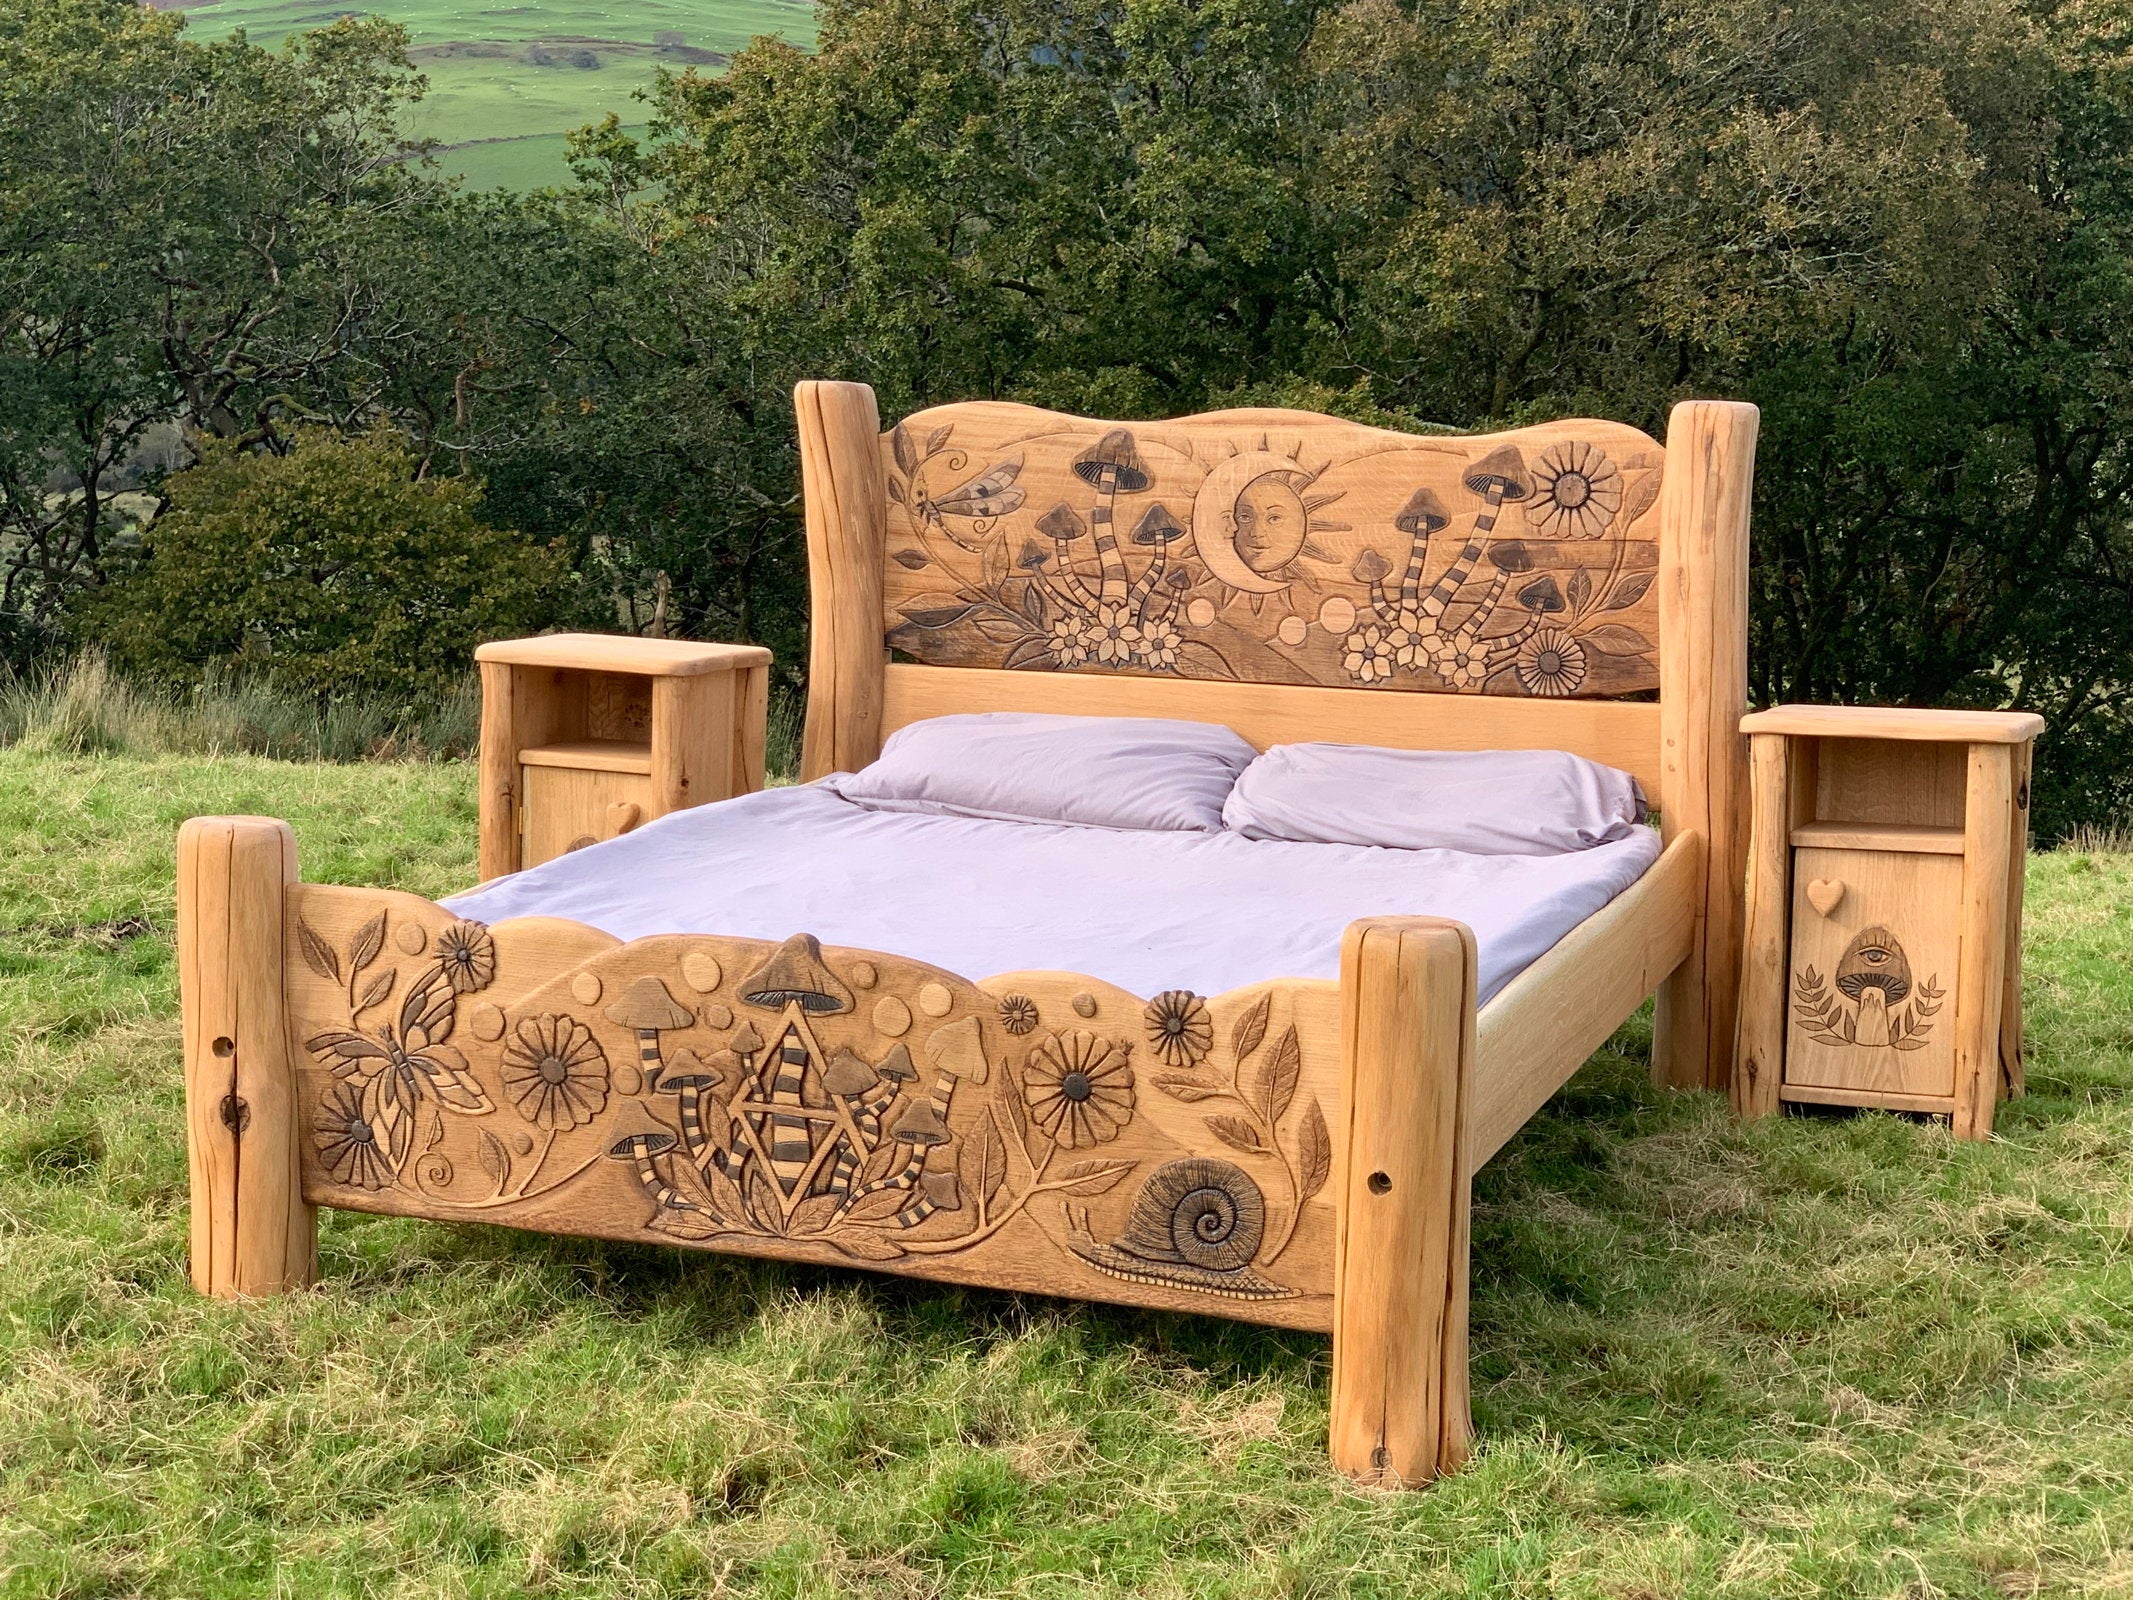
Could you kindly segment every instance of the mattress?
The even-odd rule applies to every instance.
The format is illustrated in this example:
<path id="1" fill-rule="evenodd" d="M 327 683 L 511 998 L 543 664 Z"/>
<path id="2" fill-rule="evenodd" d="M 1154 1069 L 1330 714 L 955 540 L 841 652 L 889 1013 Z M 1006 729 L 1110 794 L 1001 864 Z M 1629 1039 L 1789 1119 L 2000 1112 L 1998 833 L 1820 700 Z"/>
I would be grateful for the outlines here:
<path id="1" fill-rule="evenodd" d="M 770 790 L 676 813 L 620 837 L 479 887 L 444 902 L 456 914 L 488 922 L 542 915 L 584 922 L 624 940 L 664 933 L 708 933 L 776 940 L 807 931 L 825 943 L 914 957 L 971 979 L 1020 970 L 1065 970 L 1096 977 L 1144 997 L 1178 987 L 1208 994 L 1271 978 L 1337 978 L 1342 931 L 1357 917 L 1430 914 L 1466 922 L 1477 936 L 1480 997 L 1484 1002 L 1579 923 L 1637 880 L 1659 855 L 1659 835 L 1641 826 L 1628 839 L 1562 855 L 1516 856 L 1247 839 L 1235 833 L 1140 831 L 873 811 L 820 784 Z"/>

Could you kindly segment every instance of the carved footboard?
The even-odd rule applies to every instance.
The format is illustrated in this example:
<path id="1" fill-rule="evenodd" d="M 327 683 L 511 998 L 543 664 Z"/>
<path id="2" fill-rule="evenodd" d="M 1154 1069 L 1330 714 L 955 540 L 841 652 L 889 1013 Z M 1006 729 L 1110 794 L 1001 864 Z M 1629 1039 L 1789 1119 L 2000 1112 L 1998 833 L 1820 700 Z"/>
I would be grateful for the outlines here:
<path id="1" fill-rule="evenodd" d="M 1357 1474 L 1415 1482 L 1456 1461 L 1465 1442 L 1463 1064 L 1472 1056 L 1472 941 L 1423 919 L 1357 925 L 1343 984 L 1281 980 L 1210 997 L 1179 990 L 1145 999 L 1071 973 L 1021 973 L 974 981 L 892 954 L 824 947 L 802 932 L 780 943 L 686 934 L 622 942 L 582 924 L 533 918 L 484 927 L 407 893 L 299 884 L 287 828 L 265 819 L 198 819 L 180 836 L 180 915 L 195 1193 L 195 1279 L 211 1293 L 260 1293 L 309 1281 L 314 1205 L 698 1247 L 1336 1332 L 1336 1455 Z M 1344 1074 L 1357 1074 L 1371 1113 L 1358 1130 Z"/>

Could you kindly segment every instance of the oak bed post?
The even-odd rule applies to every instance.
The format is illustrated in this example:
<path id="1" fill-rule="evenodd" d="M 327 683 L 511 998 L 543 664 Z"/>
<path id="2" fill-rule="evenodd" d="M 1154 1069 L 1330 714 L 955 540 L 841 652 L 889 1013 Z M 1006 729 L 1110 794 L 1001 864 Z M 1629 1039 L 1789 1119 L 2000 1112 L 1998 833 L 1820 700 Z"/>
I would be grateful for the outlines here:
<path id="1" fill-rule="evenodd" d="M 1652 1072 L 1657 1082 L 1680 1088 L 1725 1088 L 1730 1081 L 1743 932 L 1748 810 L 1745 742 L 1738 726 L 1747 704 L 1746 653 L 1750 507 L 1758 409 L 1742 402 L 1690 401 L 1671 411 L 1660 504 L 1661 793 L 1656 797 L 1667 843 L 1686 832 L 1702 833 L 1706 843 L 1696 934 L 1689 956 L 1658 990 Z"/>
<path id="2" fill-rule="evenodd" d="M 865 765 L 879 753 L 886 657 L 882 577 L 888 505 L 876 397 L 866 384 L 806 380 L 795 391 L 810 572 L 811 632 L 808 702 L 803 743 L 802 778 L 808 780 Z"/>
<path id="3" fill-rule="evenodd" d="M 295 1073 L 287 1036 L 283 975 L 286 904 L 296 873 L 296 847 L 289 827 L 276 819 L 241 817 L 194 818 L 181 826 L 177 850 L 177 939 L 182 1006 L 191 1201 L 191 1269 L 196 1288 L 218 1297 L 258 1296 L 307 1285 L 316 1278 L 315 1211 L 302 1194 Z"/>
<path id="4" fill-rule="evenodd" d="M 1384 917 L 1352 923 L 1344 935 L 1340 978 L 1344 1134 L 1338 1148 L 1330 1451 L 1335 1467 L 1365 1482 L 1416 1485 L 1458 1467 L 1471 1449 L 1467 1335 L 1470 1187 L 1470 1078 L 1475 1054 L 1477 961 L 1474 937 L 1464 924 L 1434 917 Z"/>

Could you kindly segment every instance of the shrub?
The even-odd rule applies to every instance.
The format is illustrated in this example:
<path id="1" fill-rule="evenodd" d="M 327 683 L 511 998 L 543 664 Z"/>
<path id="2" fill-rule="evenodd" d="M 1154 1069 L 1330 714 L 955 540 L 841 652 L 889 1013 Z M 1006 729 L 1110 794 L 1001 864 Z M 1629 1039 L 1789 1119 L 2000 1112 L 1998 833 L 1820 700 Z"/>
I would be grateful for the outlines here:
<path id="1" fill-rule="evenodd" d="M 355 440 L 309 431 L 279 456 L 211 442 L 201 463 L 169 480 L 167 510 L 150 526 L 142 566 L 97 597 L 89 621 L 122 665 L 175 682 L 194 683 L 213 669 L 265 670 L 281 688 L 326 697 L 358 695 L 409 703 L 434 699 L 454 689 L 477 642 L 539 629 L 568 611 L 571 580 L 563 556 L 514 532 L 488 527 L 475 515 L 483 485 L 470 477 L 417 477 L 417 463 L 398 434 L 382 429 Z"/>

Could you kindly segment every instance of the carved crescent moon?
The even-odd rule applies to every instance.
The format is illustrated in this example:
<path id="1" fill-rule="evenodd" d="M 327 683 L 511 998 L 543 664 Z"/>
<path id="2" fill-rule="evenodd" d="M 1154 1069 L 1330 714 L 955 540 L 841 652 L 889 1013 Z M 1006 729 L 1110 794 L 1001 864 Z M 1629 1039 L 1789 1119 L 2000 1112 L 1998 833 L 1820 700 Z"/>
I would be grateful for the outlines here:
<path id="1" fill-rule="evenodd" d="M 1272 473 L 1297 473 L 1304 471 L 1294 459 L 1265 451 L 1241 453 L 1213 466 L 1195 494 L 1192 513 L 1194 547 L 1213 575 L 1233 590 L 1262 594 L 1278 593 L 1290 586 L 1290 580 L 1269 577 L 1253 570 L 1239 554 L 1225 528 L 1239 493 L 1254 480 Z"/>

